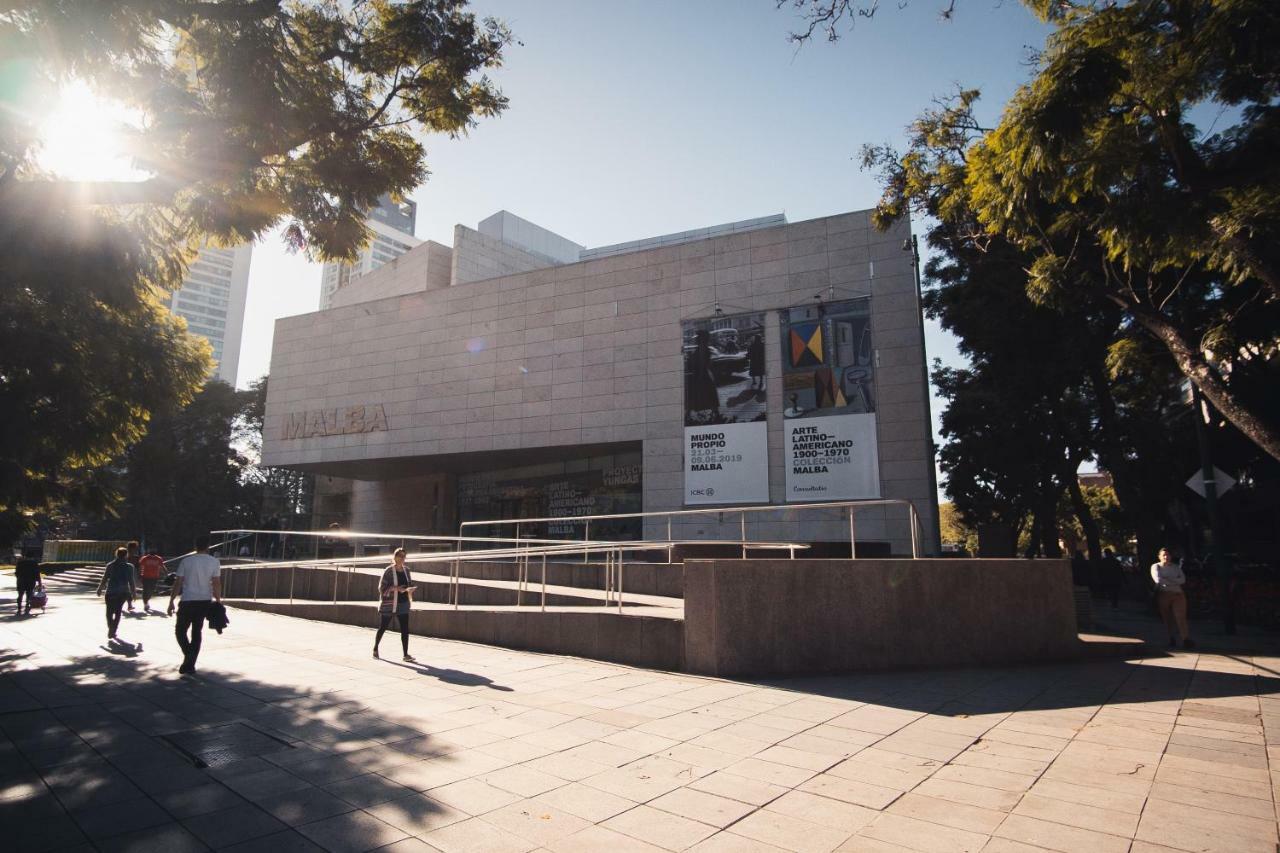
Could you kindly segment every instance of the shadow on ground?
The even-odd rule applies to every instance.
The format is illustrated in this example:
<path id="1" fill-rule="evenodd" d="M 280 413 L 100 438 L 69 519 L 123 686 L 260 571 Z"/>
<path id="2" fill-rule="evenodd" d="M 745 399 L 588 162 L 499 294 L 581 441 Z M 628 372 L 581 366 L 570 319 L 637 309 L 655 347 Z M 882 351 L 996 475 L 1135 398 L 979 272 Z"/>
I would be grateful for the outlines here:
<path id="1" fill-rule="evenodd" d="M 31 853 L 69 849 L 185 851 L 220 849 L 253 839 L 264 850 L 312 850 L 316 832 L 333 839 L 371 819 L 357 809 L 379 807 L 388 819 L 421 823 L 440 807 L 413 788 L 377 774 L 425 761 L 449 762 L 452 749 L 417 728 L 422 719 L 373 714 L 368 707 L 325 691 L 220 673 L 178 679 L 169 667 L 146 662 L 131 643 L 113 642 L 102 654 L 75 658 L 64 665 L 30 668 L 29 653 L 6 651 L 0 656 L 0 848 Z M 459 671 L 412 667 L 448 683 L 508 690 L 484 677 Z M 202 753 L 183 753 L 193 734 L 209 749 Z"/>

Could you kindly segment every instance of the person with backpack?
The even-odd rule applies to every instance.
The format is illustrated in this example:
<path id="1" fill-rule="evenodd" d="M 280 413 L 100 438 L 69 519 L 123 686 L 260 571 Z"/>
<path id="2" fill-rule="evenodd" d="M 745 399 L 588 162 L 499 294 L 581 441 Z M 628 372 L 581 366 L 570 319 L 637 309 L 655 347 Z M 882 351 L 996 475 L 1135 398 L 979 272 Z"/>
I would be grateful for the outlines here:
<path id="1" fill-rule="evenodd" d="M 101 595 L 105 591 L 106 617 L 108 632 L 108 640 L 116 639 L 122 610 L 126 602 L 132 599 L 135 594 L 134 569 L 127 559 L 128 549 L 120 546 L 115 552 L 115 558 L 106 566 L 96 592 Z"/>
<path id="2" fill-rule="evenodd" d="M 213 602 L 221 602 L 220 562 L 209 553 L 209 535 L 196 536 L 194 544 L 196 553 L 184 558 L 179 566 L 168 604 L 167 614 L 172 615 L 175 609 L 174 598 L 181 598 L 174 634 L 184 657 L 179 670 L 180 675 L 193 675 L 201 646 L 203 627 Z"/>
<path id="3" fill-rule="evenodd" d="M 409 617 L 411 597 L 414 588 L 410 571 L 405 563 L 406 551 L 402 548 L 397 548 L 393 555 L 393 564 L 385 569 L 379 585 L 380 601 L 380 625 L 377 631 L 372 656 L 379 659 L 379 644 L 394 614 L 397 621 L 401 636 L 403 656 L 403 660 L 411 662 L 415 660 L 409 653 L 408 640 Z"/>
<path id="4" fill-rule="evenodd" d="M 164 561 L 153 545 L 146 549 L 146 554 L 139 559 L 138 569 L 141 582 L 144 607 L 144 613 L 151 613 L 149 602 L 156 589 L 160 579 L 166 574 L 167 570 Z"/>

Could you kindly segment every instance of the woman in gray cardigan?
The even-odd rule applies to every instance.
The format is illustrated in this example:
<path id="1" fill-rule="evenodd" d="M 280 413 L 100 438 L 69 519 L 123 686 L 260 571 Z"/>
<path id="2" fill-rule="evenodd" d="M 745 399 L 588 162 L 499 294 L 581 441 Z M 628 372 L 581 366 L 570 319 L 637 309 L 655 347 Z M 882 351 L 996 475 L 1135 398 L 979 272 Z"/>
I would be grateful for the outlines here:
<path id="1" fill-rule="evenodd" d="M 379 658 L 379 644 L 394 614 L 397 621 L 401 636 L 403 660 L 408 661 L 416 660 L 409 654 L 408 643 L 409 614 L 412 593 L 414 588 L 410 571 L 405 562 L 406 551 L 402 548 L 397 548 L 393 555 L 393 564 L 385 569 L 379 585 L 380 597 L 380 624 L 375 639 L 373 658 Z"/>

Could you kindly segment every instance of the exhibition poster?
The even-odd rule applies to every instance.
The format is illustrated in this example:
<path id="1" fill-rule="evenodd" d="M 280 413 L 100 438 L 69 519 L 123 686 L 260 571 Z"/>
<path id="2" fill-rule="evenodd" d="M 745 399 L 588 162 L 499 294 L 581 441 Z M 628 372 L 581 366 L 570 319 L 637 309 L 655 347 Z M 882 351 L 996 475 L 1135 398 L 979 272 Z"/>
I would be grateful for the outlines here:
<path id="1" fill-rule="evenodd" d="M 684 504 L 768 503 L 767 410 L 764 330 L 765 315 L 759 313 L 685 320 L 682 324 L 684 375 Z"/>
<path id="2" fill-rule="evenodd" d="M 880 497 L 874 379 L 874 355 L 870 327 L 870 297 L 837 302 L 821 303 L 782 310 L 784 453 L 787 502 L 805 502 L 871 498 Z"/>

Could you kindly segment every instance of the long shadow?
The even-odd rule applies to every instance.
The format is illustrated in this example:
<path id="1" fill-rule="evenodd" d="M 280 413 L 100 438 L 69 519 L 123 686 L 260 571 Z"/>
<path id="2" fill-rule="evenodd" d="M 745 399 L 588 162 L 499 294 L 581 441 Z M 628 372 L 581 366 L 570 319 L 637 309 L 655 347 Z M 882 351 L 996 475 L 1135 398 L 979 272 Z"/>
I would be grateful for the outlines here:
<path id="1" fill-rule="evenodd" d="M 460 746 L 438 741 L 416 727 L 423 718 L 404 718 L 328 691 L 334 689 L 211 671 L 194 678 L 178 678 L 167 653 L 162 664 L 138 655 L 139 645 L 117 641 L 96 654 L 73 657 L 61 664 L 34 666 L 38 653 L 5 651 L 0 656 L 0 849 L 39 852 L 91 844 L 101 850 L 142 849 L 177 851 L 216 849 L 253 838 L 270 837 L 273 848 L 301 849 L 333 832 L 324 821 L 363 808 L 413 834 L 442 808 L 416 792 L 442 783 L 414 774 L 423 761 L 448 762 Z M 445 683 L 510 690 L 478 675 L 425 667 Z M 458 697 L 484 705 L 483 693 L 458 692 Z M 85 610 L 65 615 L 78 620 L 90 614 Z M 216 650 L 208 649 L 209 664 L 216 667 Z M 353 668 L 352 683 L 365 671 Z"/>
<path id="2" fill-rule="evenodd" d="M 402 663 L 384 659 L 383 662 L 433 677 L 442 682 L 458 686 L 484 686 L 497 691 L 512 692 L 513 688 L 497 684 L 487 677 L 476 674 L 457 670 L 436 668 L 427 664 L 406 662 Z"/>

